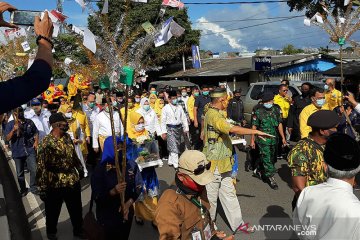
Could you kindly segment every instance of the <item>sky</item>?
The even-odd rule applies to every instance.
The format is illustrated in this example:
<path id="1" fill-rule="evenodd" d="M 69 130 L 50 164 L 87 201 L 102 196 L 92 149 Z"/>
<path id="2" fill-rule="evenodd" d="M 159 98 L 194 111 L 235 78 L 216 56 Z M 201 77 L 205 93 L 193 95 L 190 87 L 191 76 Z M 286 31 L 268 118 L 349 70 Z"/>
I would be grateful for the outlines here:
<path id="1" fill-rule="evenodd" d="M 253 20 L 266 18 L 303 16 L 304 12 L 289 12 L 289 8 L 286 3 L 263 3 L 259 4 L 244 4 L 222 5 L 186 5 L 193 28 L 201 30 L 200 49 L 216 52 L 252 52 L 258 49 L 281 49 L 288 44 L 292 44 L 298 48 L 303 48 L 308 47 L 315 48 L 329 46 L 330 49 L 338 47 L 333 43 L 329 44 L 329 38 L 325 31 L 314 25 L 308 27 L 303 24 L 304 17 L 299 17 L 285 21 L 278 21 L 279 19 Z M 69 17 L 68 22 L 78 26 L 86 26 L 88 13 L 86 10 L 83 14 L 81 7 L 73 0 L 64 0 L 63 6 L 65 15 Z M 14 0 L 8 2 L 21 10 L 42 10 L 47 9 L 51 10 L 56 8 L 56 0 Z M 184 2 L 227 2 L 236 0 L 184 0 Z M 351 39 L 360 41 L 360 34 L 356 33 Z M 251 27 L 254 25 L 266 23 L 271 21 L 277 21 L 266 25 Z"/>

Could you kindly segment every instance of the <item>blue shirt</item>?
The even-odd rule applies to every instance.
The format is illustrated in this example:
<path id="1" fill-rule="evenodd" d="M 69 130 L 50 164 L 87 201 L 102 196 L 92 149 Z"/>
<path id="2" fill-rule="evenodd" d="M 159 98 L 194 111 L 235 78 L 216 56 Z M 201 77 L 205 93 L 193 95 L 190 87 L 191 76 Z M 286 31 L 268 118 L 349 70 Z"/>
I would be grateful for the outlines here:
<path id="1" fill-rule="evenodd" d="M 26 157 L 30 154 L 35 154 L 35 150 L 33 146 L 35 142 L 35 137 L 38 133 L 38 131 L 35 125 L 31 120 L 27 119 L 25 119 L 25 121 L 20 125 L 19 129 L 19 137 L 15 131 L 13 135 L 9 142 L 11 147 L 12 155 L 13 158 L 17 158 Z M 13 121 L 8 122 L 6 126 L 5 133 L 6 136 L 11 132 L 15 124 L 15 120 L 11 120 Z"/>

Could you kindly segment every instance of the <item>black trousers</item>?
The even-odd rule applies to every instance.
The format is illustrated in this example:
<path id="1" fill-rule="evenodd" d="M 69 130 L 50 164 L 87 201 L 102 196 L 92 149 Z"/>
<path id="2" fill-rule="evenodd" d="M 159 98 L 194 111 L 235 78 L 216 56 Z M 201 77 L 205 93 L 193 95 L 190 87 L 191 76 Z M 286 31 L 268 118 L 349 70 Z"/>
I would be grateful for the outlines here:
<path id="1" fill-rule="evenodd" d="M 161 136 L 157 136 L 156 139 L 158 140 L 159 150 L 159 154 L 161 159 L 166 158 L 167 158 L 169 154 L 167 148 L 167 144 L 166 140 L 163 140 Z"/>
<path id="2" fill-rule="evenodd" d="M 87 162 L 86 163 L 91 165 L 93 168 L 97 165 L 99 157 L 99 154 L 95 153 L 95 152 L 92 146 L 93 142 L 92 136 L 91 139 L 90 144 L 87 144 L 88 152 L 87 158 Z"/>
<path id="3" fill-rule="evenodd" d="M 202 151 L 203 146 L 203 142 L 200 138 L 201 130 L 201 125 L 199 122 L 199 126 L 197 128 L 194 126 L 194 122 L 191 122 L 189 128 L 189 132 L 191 140 L 191 142 L 194 148 L 194 150 L 197 150 Z"/>
<path id="4" fill-rule="evenodd" d="M 134 209 L 132 205 L 129 210 L 128 220 L 119 224 L 116 226 L 104 226 L 105 234 L 105 240 L 128 240 L 129 238 L 130 233 L 133 220 L 134 213 Z"/>
<path id="5" fill-rule="evenodd" d="M 71 222 L 73 226 L 73 233 L 79 233 L 83 231 L 82 227 L 83 227 L 82 207 L 81 196 L 81 186 L 79 181 L 72 187 L 55 188 L 51 188 L 46 191 L 45 205 L 46 225 L 46 230 L 47 234 L 57 234 L 57 226 L 60 213 L 63 202 L 65 202 L 67 208 L 70 216 Z"/>

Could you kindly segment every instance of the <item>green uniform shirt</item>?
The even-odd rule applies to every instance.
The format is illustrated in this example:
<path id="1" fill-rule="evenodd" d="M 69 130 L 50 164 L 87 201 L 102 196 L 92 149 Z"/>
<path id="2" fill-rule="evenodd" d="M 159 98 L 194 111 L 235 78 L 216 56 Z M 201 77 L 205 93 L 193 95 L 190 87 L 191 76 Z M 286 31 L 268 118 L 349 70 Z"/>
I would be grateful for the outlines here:
<path id="1" fill-rule="evenodd" d="M 281 117 L 281 112 L 279 108 L 280 107 L 274 106 L 270 109 L 266 109 L 266 108 L 262 106 L 255 110 L 255 111 L 252 117 L 252 125 L 255 126 L 259 130 L 272 135 L 277 136 L 277 129 L 282 120 Z M 256 140 L 259 144 L 263 144 L 270 145 L 277 144 L 277 139 L 275 138 L 263 138 L 266 140 L 260 139 L 262 138 L 257 138 Z"/>
<path id="2" fill-rule="evenodd" d="M 232 170 L 232 143 L 229 134 L 230 130 L 233 126 L 227 122 L 223 114 L 217 109 L 210 107 L 206 112 L 204 123 L 204 138 L 205 142 L 203 152 L 206 156 L 208 160 L 212 162 L 211 170 L 214 171 L 217 166 L 219 172 L 222 173 L 227 172 Z"/>
<path id="3" fill-rule="evenodd" d="M 291 170 L 292 176 L 302 176 L 307 178 L 306 186 L 310 186 L 319 184 L 326 181 L 327 177 L 325 171 L 323 167 L 324 158 L 323 157 L 324 145 L 320 145 L 310 138 L 309 137 L 299 141 L 290 152 L 288 156 L 288 163 Z"/>

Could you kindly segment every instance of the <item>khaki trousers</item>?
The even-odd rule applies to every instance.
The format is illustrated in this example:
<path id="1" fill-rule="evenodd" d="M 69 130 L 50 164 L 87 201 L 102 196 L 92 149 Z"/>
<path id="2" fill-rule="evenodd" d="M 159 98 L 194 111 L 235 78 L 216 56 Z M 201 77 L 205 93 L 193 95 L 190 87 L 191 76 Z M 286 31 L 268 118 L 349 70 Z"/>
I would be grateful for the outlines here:
<path id="1" fill-rule="evenodd" d="M 207 185 L 206 186 L 207 194 L 210 205 L 210 216 L 214 222 L 216 218 L 217 206 L 218 197 L 226 216 L 232 230 L 235 231 L 243 222 L 241 210 L 239 202 L 236 194 L 236 190 L 234 186 L 231 176 L 222 178 L 218 171 L 216 167 L 214 174 L 216 180 Z"/>

